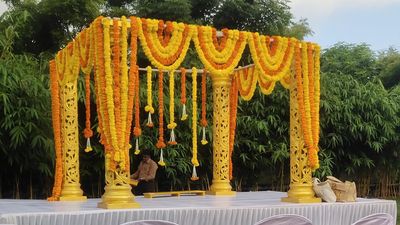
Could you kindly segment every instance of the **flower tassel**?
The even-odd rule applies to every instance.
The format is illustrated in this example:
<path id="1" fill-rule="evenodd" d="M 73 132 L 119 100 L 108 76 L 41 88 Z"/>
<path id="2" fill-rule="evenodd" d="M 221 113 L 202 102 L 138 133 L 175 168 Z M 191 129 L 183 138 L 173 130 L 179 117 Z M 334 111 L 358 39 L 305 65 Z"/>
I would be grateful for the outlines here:
<path id="1" fill-rule="evenodd" d="M 183 104 L 182 107 L 182 112 L 181 121 L 185 121 L 188 117 L 188 115 L 186 111 L 186 104 Z"/>
<path id="2" fill-rule="evenodd" d="M 135 152 L 134 153 L 135 155 L 139 155 L 140 154 L 139 143 L 139 138 L 136 138 L 135 145 Z"/>
<path id="3" fill-rule="evenodd" d="M 146 125 L 146 126 L 151 128 L 154 127 L 154 124 L 152 120 L 151 113 L 150 111 L 148 114 L 148 119 Z"/>
<path id="4" fill-rule="evenodd" d="M 168 142 L 168 144 L 172 145 L 176 145 L 177 144 L 176 140 L 176 136 L 174 130 L 175 129 L 171 129 L 170 138 Z"/>
<path id="5" fill-rule="evenodd" d="M 90 138 L 87 138 L 87 140 L 86 147 L 84 151 L 87 152 L 91 152 L 93 150 L 91 146 Z"/>
<path id="6" fill-rule="evenodd" d="M 202 145 L 206 145 L 208 142 L 206 139 L 206 134 L 205 127 L 202 127 L 202 138 L 201 143 Z"/>
<path id="7" fill-rule="evenodd" d="M 160 158 L 159 162 L 157 163 L 161 166 L 165 166 L 166 165 L 164 161 L 163 154 L 163 149 L 161 149 Z"/>
<path id="8" fill-rule="evenodd" d="M 196 167 L 197 166 L 193 165 L 192 177 L 190 178 L 192 181 L 196 181 L 200 179 L 199 178 L 197 174 Z"/>

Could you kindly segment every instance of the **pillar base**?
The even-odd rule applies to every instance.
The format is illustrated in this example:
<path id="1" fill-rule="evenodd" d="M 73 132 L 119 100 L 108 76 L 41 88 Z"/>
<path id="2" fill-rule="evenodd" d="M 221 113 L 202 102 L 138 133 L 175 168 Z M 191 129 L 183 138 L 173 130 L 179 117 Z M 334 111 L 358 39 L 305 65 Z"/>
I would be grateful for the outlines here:
<path id="1" fill-rule="evenodd" d="M 87 199 L 87 197 L 85 196 L 60 196 L 59 200 L 62 201 L 86 201 Z"/>
<path id="2" fill-rule="evenodd" d="M 105 187 L 105 192 L 103 196 L 102 197 L 102 202 L 98 203 L 98 208 L 111 209 L 117 209 L 136 208 L 140 208 L 140 204 L 139 204 L 134 200 L 134 196 L 131 191 L 131 187 L 129 185 L 125 185 L 119 186 L 111 185 Z"/>
<path id="3" fill-rule="evenodd" d="M 302 203 L 317 203 L 322 202 L 320 198 L 315 197 L 315 193 L 312 188 L 312 184 L 290 184 L 290 189 L 288 192 L 288 197 L 285 197 L 280 200 L 283 202 Z"/>
<path id="4" fill-rule="evenodd" d="M 64 184 L 62 188 L 61 195 L 59 199 L 61 201 L 86 201 L 88 197 L 84 196 L 83 197 L 83 192 L 80 187 L 80 184 L 78 183 L 74 183 L 76 184 Z"/>
<path id="5" fill-rule="evenodd" d="M 213 180 L 212 183 L 210 190 L 210 191 L 205 192 L 210 195 L 225 195 L 229 196 L 236 195 L 236 192 L 231 190 L 233 189 L 232 188 L 229 181 L 227 180 Z"/>
<path id="6" fill-rule="evenodd" d="M 207 191 L 206 194 L 209 195 L 224 196 L 235 196 L 236 194 L 236 192 L 234 191 L 230 191 L 226 190 L 228 191 Z"/>

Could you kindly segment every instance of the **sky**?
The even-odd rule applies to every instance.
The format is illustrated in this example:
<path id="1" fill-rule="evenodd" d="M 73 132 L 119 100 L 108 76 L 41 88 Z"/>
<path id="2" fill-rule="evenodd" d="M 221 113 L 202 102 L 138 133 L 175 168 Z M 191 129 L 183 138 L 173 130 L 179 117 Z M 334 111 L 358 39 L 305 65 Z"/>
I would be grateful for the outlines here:
<path id="1" fill-rule="evenodd" d="M 314 35 L 306 37 L 306 40 L 319 43 L 324 48 L 328 48 L 338 42 L 355 43 L 355 44 L 366 43 L 375 51 L 379 51 L 387 49 L 391 46 L 400 50 L 400 0 L 292 0 L 289 4 L 296 21 L 302 18 L 307 18 Z M 5 3 L 0 0 L 0 15 L 7 9 Z"/>
<path id="2" fill-rule="evenodd" d="M 309 36 L 304 39 L 319 43 L 323 48 L 327 48 L 339 42 L 353 43 L 357 44 L 365 42 L 374 50 L 379 51 L 387 49 L 391 46 L 400 50 L 400 0 L 291 0 L 291 10 L 297 21 L 301 18 L 307 18 L 310 26 L 314 33 L 313 36 Z"/>

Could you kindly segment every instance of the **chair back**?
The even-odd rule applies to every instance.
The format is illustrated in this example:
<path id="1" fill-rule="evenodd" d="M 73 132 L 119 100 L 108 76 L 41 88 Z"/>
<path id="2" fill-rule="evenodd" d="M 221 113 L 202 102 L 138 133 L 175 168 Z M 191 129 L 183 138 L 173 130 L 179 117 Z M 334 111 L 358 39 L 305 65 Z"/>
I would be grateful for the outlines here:
<path id="1" fill-rule="evenodd" d="M 132 221 L 121 224 L 122 225 L 179 225 L 177 224 L 169 221 L 159 220 L 142 220 L 138 221 Z"/>
<path id="2" fill-rule="evenodd" d="M 351 225 L 395 225 L 393 217 L 389 214 L 385 213 L 376 213 L 362 218 L 357 221 Z"/>
<path id="3" fill-rule="evenodd" d="M 290 214 L 280 214 L 282 215 L 277 215 L 266 218 L 256 223 L 255 225 L 312 225 L 312 222 L 308 219 L 307 218 L 300 215 Z"/>

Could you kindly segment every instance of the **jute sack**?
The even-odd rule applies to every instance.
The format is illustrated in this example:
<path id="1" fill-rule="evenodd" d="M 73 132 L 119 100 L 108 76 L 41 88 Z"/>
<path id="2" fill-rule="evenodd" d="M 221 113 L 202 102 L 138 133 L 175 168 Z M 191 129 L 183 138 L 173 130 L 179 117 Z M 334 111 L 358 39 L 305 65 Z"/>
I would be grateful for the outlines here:
<path id="1" fill-rule="evenodd" d="M 327 180 L 336 196 L 337 201 L 340 202 L 355 202 L 357 197 L 356 188 L 356 186 L 354 182 L 347 181 L 343 182 L 335 177 L 331 176 L 327 176 Z"/>
<path id="2" fill-rule="evenodd" d="M 321 198 L 323 201 L 331 203 L 334 202 L 336 202 L 336 196 L 332 189 L 330 185 L 327 181 L 323 182 L 322 182 L 317 178 L 313 178 L 313 189 L 317 196 Z"/>

